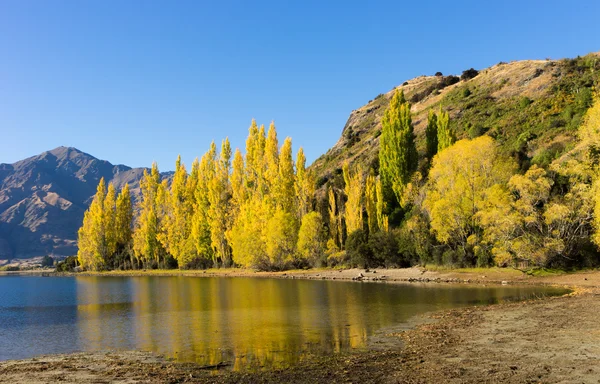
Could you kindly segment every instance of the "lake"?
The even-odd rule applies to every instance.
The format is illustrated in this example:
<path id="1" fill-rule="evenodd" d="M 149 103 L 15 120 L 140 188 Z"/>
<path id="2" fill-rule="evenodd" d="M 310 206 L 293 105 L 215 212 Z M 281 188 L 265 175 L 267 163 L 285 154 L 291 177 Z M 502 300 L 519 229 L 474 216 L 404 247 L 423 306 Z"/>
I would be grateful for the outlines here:
<path id="1" fill-rule="evenodd" d="M 157 352 L 178 360 L 209 364 L 229 361 L 234 369 L 257 367 L 285 367 L 310 354 L 327 354 L 365 348 L 375 335 L 406 323 L 410 318 L 425 312 L 462 306 L 488 304 L 511 300 L 521 300 L 543 295 L 564 294 L 566 290 L 557 288 L 525 286 L 470 286 L 458 284 L 401 284 L 254 278 L 198 277 L 41 277 L 9 276 L 0 278 L 0 360 L 27 358 L 42 354 L 111 350 L 141 350 Z"/>

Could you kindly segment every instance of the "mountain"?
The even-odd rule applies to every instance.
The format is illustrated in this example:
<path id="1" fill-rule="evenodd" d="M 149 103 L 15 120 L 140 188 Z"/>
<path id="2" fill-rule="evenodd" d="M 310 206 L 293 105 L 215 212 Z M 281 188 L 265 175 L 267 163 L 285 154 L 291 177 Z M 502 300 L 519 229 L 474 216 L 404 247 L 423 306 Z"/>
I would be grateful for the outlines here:
<path id="1" fill-rule="evenodd" d="M 104 177 L 107 182 L 111 182 L 119 189 L 125 184 L 129 184 L 134 195 L 139 194 L 139 181 L 145 168 L 132 168 L 122 165 L 114 165 L 73 148 L 60 147 L 12 164 L 0 164 L 0 259 L 27 258 L 46 255 L 57 256 L 74 255 L 77 251 L 76 245 L 77 231 L 82 221 L 84 212 L 90 203 L 100 179 Z"/>
<path id="2" fill-rule="evenodd" d="M 501 63 L 479 71 L 467 69 L 461 77 L 438 73 L 433 76 L 421 76 L 408 81 L 384 94 L 379 95 L 351 113 L 336 144 L 310 166 L 316 173 L 321 194 L 327 185 L 343 186 L 342 166 L 345 161 L 378 171 L 379 136 L 381 132 L 381 118 L 396 88 L 404 91 L 406 99 L 411 102 L 412 117 L 420 156 L 422 160 L 425 152 L 425 131 L 429 110 L 437 111 L 441 108 L 449 112 L 451 123 L 457 133 L 458 139 L 475 137 L 486 134 L 495 138 L 503 153 L 517 158 L 524 169 L 532 162 L 545 167 L 553 160 L 572 147 L 583 116 L 592 103 L 593 88 L 600 83 L 600 52 L 573 59 L 551 60 L 530 60 Z"/>

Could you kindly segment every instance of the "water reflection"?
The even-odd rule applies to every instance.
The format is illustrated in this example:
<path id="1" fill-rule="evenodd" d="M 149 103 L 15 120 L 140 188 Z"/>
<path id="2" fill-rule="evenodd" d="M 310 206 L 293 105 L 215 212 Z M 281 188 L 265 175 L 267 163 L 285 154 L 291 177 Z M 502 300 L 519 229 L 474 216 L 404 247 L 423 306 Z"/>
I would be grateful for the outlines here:
<path id="1" fill-rule="evenodd" d="M 202 364 L 216 364 L 223 361 L 230 362 L 234 369 L 253 367 L 284 367 L 297 362 L 308 354 L 325 354 L 366 347 L 368 337 L 380 329 L 394 325 L 422 312 L 463 305 L 494 302 L 515 298 L 525 298 L 545 290 L 548 294 L 557 293 L 551 290 L 531 287 L 495 287 L 491 288 L 429 285 L 395 285 L 322 281 L 234 278 L 145 277 L 134 278 L 79 277 L 77 281 L 77 338 L 83 350 L 140 349 L 158 352 L 181 361 L 193 361 Z"/>

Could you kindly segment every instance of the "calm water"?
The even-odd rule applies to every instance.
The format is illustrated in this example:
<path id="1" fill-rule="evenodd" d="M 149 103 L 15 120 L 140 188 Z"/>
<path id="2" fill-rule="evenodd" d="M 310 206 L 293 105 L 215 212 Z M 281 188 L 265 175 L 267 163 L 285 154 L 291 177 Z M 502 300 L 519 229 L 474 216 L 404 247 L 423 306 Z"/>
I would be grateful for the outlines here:
<path id="1" fill-rule="evenodd" d="M 42 354 L 114 349 L 119 350 L 137 349 L 158 352 L 180 360 L 209 364 L 227 361 L 236 369 L 253 366 L 285 366 L 294 363 L 308 353 L 323 354 L 365 347 L 369 337 L 386 328 L 397 325 L 418 314 L 438 309 L 477 304 L 494 303 L 509 299 L 523 299 L 542 294 L 560 294 L 565 290 L 535 287 L 480 287 L 453 285 L 402 285 L 324 281 L 236 278 L 150 277 L 16 277 L 0 277 L 0 360 L 24 358 Z"/>

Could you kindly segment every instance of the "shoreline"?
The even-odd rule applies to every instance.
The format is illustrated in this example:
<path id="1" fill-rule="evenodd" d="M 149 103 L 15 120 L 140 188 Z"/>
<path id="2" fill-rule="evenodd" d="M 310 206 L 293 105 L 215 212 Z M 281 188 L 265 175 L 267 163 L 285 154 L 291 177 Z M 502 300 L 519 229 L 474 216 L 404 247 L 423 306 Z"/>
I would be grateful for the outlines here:
<path id="1" fill-rule="evenodd" d="M 483 285 L 489 284 L 545 285 L 558 285 L 573 289 L 580 287 L 600 287 L 600 278 L 596 278 L 600 271 L 592 270 L 583 270 L 572 272 L 550 273 L 544 276 L 533 276 L 515 269 L 500 268 L 430 269 L 419 267 L 410 268 L 376 269 L 347 268 L 341 269 L 324 268 L 318 269 L 278 271 L 256 271 L 251 269 L 233 268 L 198 270 L 136 270 L 92 272 L 57 272 L 53 270 L 0 271 L 0 276 L 60 276 L 69 277 L 84 276 L 107 277 L 143 277 L 147 276 L 168 277 L 233 277 L 320 280 L 396 283 L 453 283 Z"/>
<path id="2" fill-rule="evenodd" d="M 137 351 L 84 353 L 42 356 L 32 359 L 0 362 L 0 382 L 26 383 L 31 381 L 44 382 L 62 381 L 67 383 L 86 382 L 201 382 L 205 383 L 228 382 L 279 382 L 302 383 L 306 382 L 431 383 L 442 381 L 459 383 L 492 382 L 598 382 L 600 376 L 600 339 L 600 322 L 596 321 L 600 307 L 600 271 L 584 271 L 575 273 L 537 277 L 520 274 L 509 280 L 500 280 L 512 284 L 557 285 L 572 288 L 573 292 L 564 296 L 432 312 L 415 321 L 412 328 L 380 335 L 386 339 L 387 348 L 321 357 L 311 357 L 291 368 L 236 372 L 211 369 L 191 363 L 178 363 L 150 353 Z M 217 273 L 198 271 L 181 273 L 145 272 L 136 275 L 261 277 L 350 280 L 358 270 L 318 270 L 314 271 L 260 272 L 245 271 L 237 274 L 224 270 Z M 494 284 L 505 273 L 494 271 L 483 274 L 479 271 L 427 271 L 411 268 L 393 273 L 388 270 L 376 270 L 375 275 L 390 275 L 390 283 L 404 283 L 418 272 L 432 283 L 437 279 L 459 279 L 462 284 Z M 130 274 L 102 273 L 89 276 L 122 276 Z"/>

